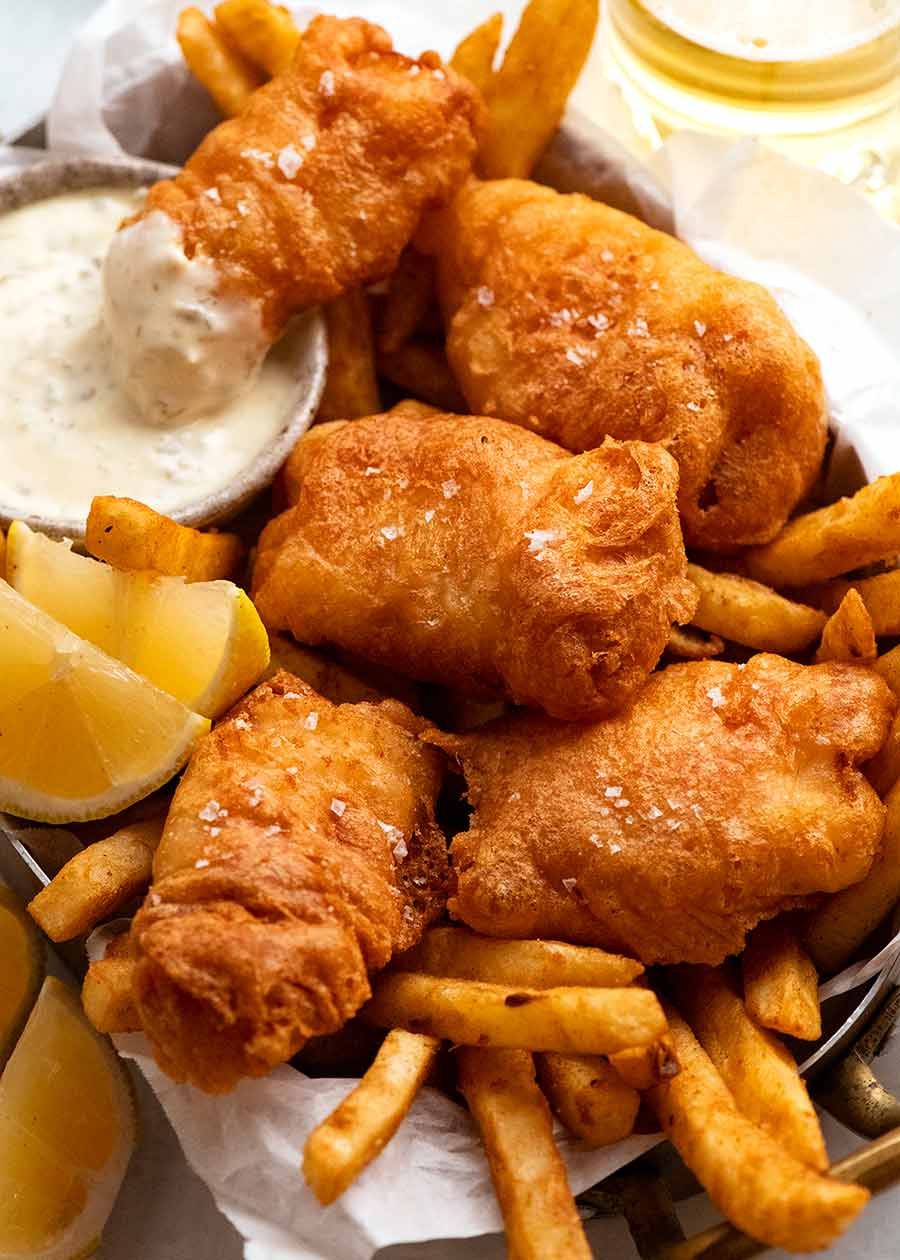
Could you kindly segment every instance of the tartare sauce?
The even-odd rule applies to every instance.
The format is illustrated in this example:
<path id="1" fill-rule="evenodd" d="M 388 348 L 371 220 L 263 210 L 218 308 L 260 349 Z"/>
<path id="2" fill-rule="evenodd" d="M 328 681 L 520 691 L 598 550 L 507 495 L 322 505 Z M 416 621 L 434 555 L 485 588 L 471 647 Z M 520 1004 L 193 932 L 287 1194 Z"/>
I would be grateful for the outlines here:
<path id="1" fill-rule="evenodd" d="M 289 331 L 268 355 L 251 388 L 231 403 L 186 425 L 159 427 L 148 423 L 120 384 L 113 365 L 114 353 L 103 319 L 103 262 L 119 222 L 140 207 L 143 193 L 116 189 L 102 189 L 54 196 L 0 216 L 0 458 L 0 505 L 12 514 L 76 523 L 85 519 L 94 494 L 130 496 L 163 511 L 172 511 L 226 489 L 283 430 L 296 387 L 296 343 Z"/>

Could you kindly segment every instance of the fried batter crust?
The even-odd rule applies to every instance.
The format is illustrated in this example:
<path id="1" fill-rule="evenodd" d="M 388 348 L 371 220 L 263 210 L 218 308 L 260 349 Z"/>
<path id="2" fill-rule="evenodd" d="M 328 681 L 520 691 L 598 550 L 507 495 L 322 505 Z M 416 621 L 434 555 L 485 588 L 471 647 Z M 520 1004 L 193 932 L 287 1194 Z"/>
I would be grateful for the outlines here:
<path id="1" fill-rule="evenodd" d="M 319 16 L 308 24 L 291 67 L 252 94 L 241 114 L 210 131 L 178 176 L 152 186 L 140 216 L 160 210 L 180 225 L 187 257 L 200 253 L 215 262 L 223 292 L 247 294 L 262 301 L 264 327 L 274 336 L 291 314 L 390 274 L 425 210 L 444 203 L 466 177 L 475 153 L 484 107 L 476 88 L 427 52 L 417 62 L 393 51 L 390 38 L 381 28 L 362 20 Z"/>
<path id="2" fill-rule="evenodd" d="M 447 872 L 446 842 L 433 817 L 441 776 L 442 756 L 416 738 L 422 723 L 397 701 L 334 706 L 292 675 L 281 673 L 246 697 L 200 745 L 176 793 L 154 864 L 154 883 L 131 928 L 138 958 L 135 987 L 139 1015 L 161 1067 L 171 1076 L 213 1093 L 226 1092 L 243 1076 L 260 1076 L 298 1051 L 308 1037 L 337 1031 L 370 995 L 369 975 L 414 943 L 445 903 Z"/>
<path id="3" fill-rule="evenodd" d="M 690 619 L 697 593 L 689 582 L 675 504 L 677 467 L 661 446 L 611 442 L 577 457 L 519 427 L 493 419 L 450 415 L 402 404 L 395 411 L 363 420 L 315 426 L 293 450 L 285 481 L 295 505 L 266 528 L 260 539 L 253 581 L 257 608 L 271 630 L 287 628 L 303 643 L 331 642 L 412 677 L 440 683 L 481 698 L 502 695 L 571 720 L 616 711 L 639 688 L 660 657 L 673 621 Z"/>
<path id="4" fill-rule="evenodd" d="M 676 665 L 654 675 L 629 709 L 609 720 L 589 725 L 564 725 L 536 716 L 517 716 L 459 737 L 431 730 L 425 737 L 456 756 L 466 777 L 473 814 L 469 830 L 456 836 L 450 853 L 459 888 L 449 904 L 451 912 L 477 931 L 496 936 L 557 938 L 631 953 L 646 963 L 715 963 L 741 950 L 746 933 L 757 923 L 818 893 L 835 891 L 864 878 L 879 848 L 885 809 L 857 767 L 879 750 L 895 704 L 881 677 L 864 667 L 832 663 L 808 667 L 771 655 L 758 655 L 744 667 L 715 661 Z"/>
<path id="5" fill-rule="evenodd" d="M 596 446 L 605 436 L 663 442 L 679 462 L 679 504 L 687 543 L 717 551 L 771 540 L 812 484 L 822 461 L 826 437 L 826 403 L 817 359 L 763 288 L 712 269 L 681 242 L 627 215 L 579 195 L 562 195 L 527 181 L 470 182 L 431 229 L 429 247 L 437 252 L 440 293 L 448 328 L 448 356 L 471 409 L 520 423 L 576 452 Z"/>

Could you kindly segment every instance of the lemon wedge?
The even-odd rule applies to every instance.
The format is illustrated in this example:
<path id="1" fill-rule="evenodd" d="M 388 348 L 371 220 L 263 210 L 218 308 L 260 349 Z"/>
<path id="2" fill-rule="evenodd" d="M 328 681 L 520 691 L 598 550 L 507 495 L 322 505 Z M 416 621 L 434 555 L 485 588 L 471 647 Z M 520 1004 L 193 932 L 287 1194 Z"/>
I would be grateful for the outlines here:
<path id="1" fill-rule="evenodd" d="M 70 1260 L 90 1254 L 96 1247 L 122 1181 L 135 1142 L 136 1126 L 134 1099 L 127 1076 L 108 1041 L 93 1030 L 82 1013 L 77 997 L 63 983 L 47 977 L 24 1031 L 0 1078 L 0 1260 Z"/>
<path id="2" fill-rule="evenodd" d="M 173 776 L 186 762 L 196 742 L 209 730 L 210 722 L 82 639 L 16 593 L 5 581 L 0 584 L 0 810 L 42 822 L 67 822 L 105 817 L 144 797 Z"/>
<path id="3" fill-rule="evenodd" d="M 195 711 L 212 719 L 226 710 L 259 679 L 269 663 L 269 639 L 253 604 L 245 592 L 227 580 L 188 583 L 184 578 L 116 569 L 100 561 L 74 554 L 69 543 L 50 540 L 18 520 L 11 525 L 7 541 L 7 580 L 20 594 L 82 637 L 136 671 Z"/>
<path id="4" fill-rule="evenodd" d="M 44 975 L 44 952 L 37 929 L 9 888 L 0 884 L 0 958 L 2 962 L 2 982 L 0 986 L 0 1066 L 5 1062 L 33 1004 Z"/>

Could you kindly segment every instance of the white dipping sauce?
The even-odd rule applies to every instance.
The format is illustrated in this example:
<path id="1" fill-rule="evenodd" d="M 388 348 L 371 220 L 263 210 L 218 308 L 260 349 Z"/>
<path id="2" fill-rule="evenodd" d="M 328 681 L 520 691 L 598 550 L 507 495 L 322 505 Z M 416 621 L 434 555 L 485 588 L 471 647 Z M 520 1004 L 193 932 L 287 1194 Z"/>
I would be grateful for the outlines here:
<path id="1" fill-rule="evenodd" d="M 160 428 L 148 425 L 119 384 L 103 316 L 102 268 L 110 242 L 121 220 L 139 208 L 144 193 L 105 188 L 51 197 L 0 216 L 0 505 L 12 514 L 83 523 L 94 495 L 113 494 L 135 498 L 168 513 L 228 488 L 286 427 L 297 384 L 295 339 L 290 330 L 269 354 L 251 388 L 219 411 L 178 427 Z"/>
<path id="2" fill-rule="evenodd" d="M 221 409 L 253 386 L 269 345 L 262 328 L 259 303 L 245 297 L 228 297 L 219 293 L 219 276 L 214 266 L 199 254 L 190 259 L 184 253 L 181 229 L 168 215 L 157 210 L 114 234 L 104 265 L 105 322 L 114 350 L 113 363 L 122 385 L 149 424 L 177 425 Z"/>

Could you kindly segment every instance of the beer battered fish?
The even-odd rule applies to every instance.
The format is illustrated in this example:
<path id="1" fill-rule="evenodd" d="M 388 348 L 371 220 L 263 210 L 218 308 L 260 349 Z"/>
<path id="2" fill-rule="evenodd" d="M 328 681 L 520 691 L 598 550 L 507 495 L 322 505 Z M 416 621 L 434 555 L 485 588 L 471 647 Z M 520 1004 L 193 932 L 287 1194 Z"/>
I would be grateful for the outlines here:
<path id="1" fill-rule="evenodd" d="M 773 655 L 757 655 L 745 666 L 711 661 L 672 666 L 653 676 L 630 707 L 614 718 L 589 725 L 563 725 L 538 716 L 513 716 L 463 736 L 430 731 L 426 737 L 459 759 L 474 810 L 469 830 L 456 836 L 450 853 L 459 887 L 448 908 L 474 930 L 495 936 L 557 938 L 633 954 L 645 963 L 715 963 L 742 949 L 746 933 L 760 920 L 802 903 L 813 894 L 839 890 L 864 878 L 880 846 L 884 808 L 858 767 L 882 746 L 895 705 L 881 677 L 860 666 L 837 664 L 802 666 Z"/>
<path id="2" fill-rule="evenodd" d="M 334 706 L 291 674 L 281 673 L 255 690 L 200 744 L 176 793 L 154 864 L 154 882 L 130 932 L 137 952 L 135 993 L 140 1020 L 164 1071 L 212 1093 L 226 1092 L 243 1076 L 260 1076 L 298 1051 L 309 1037 L 337 1031 L 370 995 L 369 976 L 419 939 L 423 929 L 443 908 L 447 870 L 446 843 L 433 815 L 441 778 L 442 755 L 417 740 L 420 721 L 396 701 Z"/>
<path id="3" fill-rule="evenodd" d="M 680 464 L 679 505 L 687 544 L 717 551 L 771 540 L 812 485 L 822 460 L 826 437 L 825 398 L 817 360 L 763 288 L 712 269 L 683 244 L 623 213 L 579 195 L 565 195 L 524 180 L 468 183 L 422 243 L 437 253 L 440 294 L 448 331 L 447 354 L 472 411 L 518 422 L 575 452 L 595 447 L 606 437 L 662 442 Z"/>
<path id="4" fill-rule="evenodd" d="M 255 605 L 270 630 L 289 629 L 301 643 L 330 642 L 416 679 L 436 682 L 481 698 L 501 695 L 569 720 L 614 712 L 638 690 L 661 656 L 673 621 L 690 620 L 697 592 L 688 579 L 675 502 L 678 468 L 661 446 L 613 441 L 577 457 L 517 426 L 493 419 L 451 415 L 406 403 L 379 417 L 316 426 L 297 444 L 284 479 L 294 506 L 267 526 L 260 539 L 253 579 Z"/>

